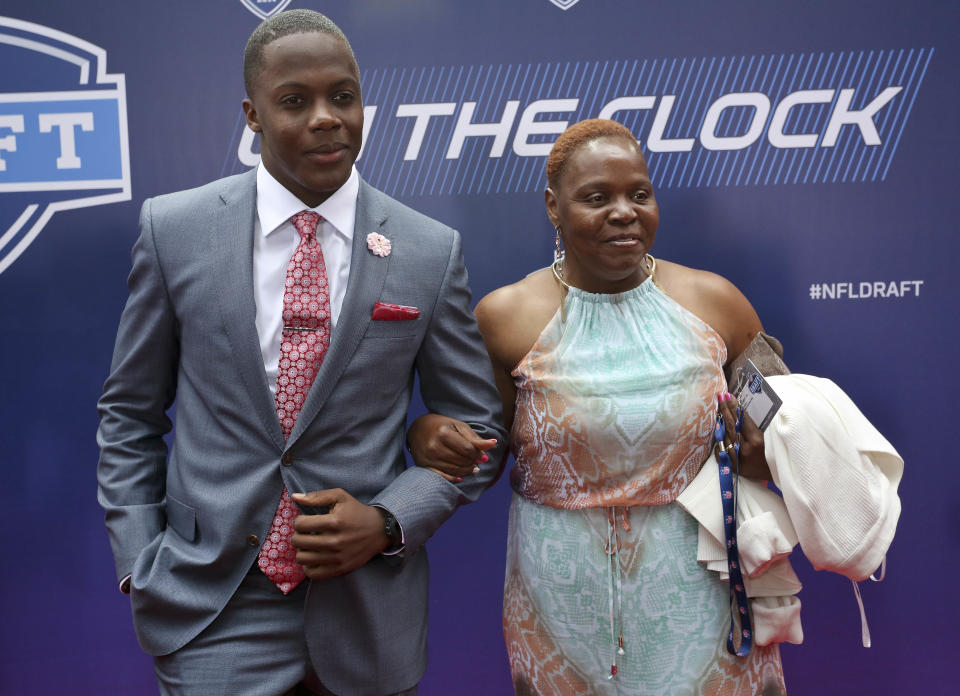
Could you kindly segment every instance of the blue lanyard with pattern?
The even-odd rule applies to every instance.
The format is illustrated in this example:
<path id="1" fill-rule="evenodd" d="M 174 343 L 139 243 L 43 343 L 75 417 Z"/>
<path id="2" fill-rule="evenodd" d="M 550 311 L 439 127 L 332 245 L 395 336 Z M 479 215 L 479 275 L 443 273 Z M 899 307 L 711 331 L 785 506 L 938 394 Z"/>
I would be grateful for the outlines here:
<path id="1" fill-rule="evenodd" d="M 730 455 L 724 448 L 723 442 L 726 432 L 726 427 L 722 415 L 718 412 L 714 437 L 719 446 L 718 462 L 729 577 L 731 622 L 727 640 L 727 649 L 729 653 L 739 657 L 746 657 L 750 652 L 753 640 L 749 606 L 740 565 L 737 545 L 736 504 L 736 494 L 733 476 L 733 468 Z M 739 476 L 740 433 L 743 417 L 742 409 L 738 408 L 735 430 L 737 435 L 732 448 L 737 459 L 736 472 Z M 739 648 L 734 648 L 734 638 L 738 612 L 741 638 Z"/>

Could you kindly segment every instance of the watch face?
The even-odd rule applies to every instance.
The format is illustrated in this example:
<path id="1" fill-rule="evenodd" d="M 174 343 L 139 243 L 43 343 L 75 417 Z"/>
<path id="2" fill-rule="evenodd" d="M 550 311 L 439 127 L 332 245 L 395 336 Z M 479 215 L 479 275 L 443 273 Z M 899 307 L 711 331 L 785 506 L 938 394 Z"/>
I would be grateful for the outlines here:
<path id="1" fill-rule="evenodd" d="M 401 536 L 398 523 L 392 515 L 387 515 L 385 518 L 385 531 L 388 538 L 394 543 L 399 543 Z"/>

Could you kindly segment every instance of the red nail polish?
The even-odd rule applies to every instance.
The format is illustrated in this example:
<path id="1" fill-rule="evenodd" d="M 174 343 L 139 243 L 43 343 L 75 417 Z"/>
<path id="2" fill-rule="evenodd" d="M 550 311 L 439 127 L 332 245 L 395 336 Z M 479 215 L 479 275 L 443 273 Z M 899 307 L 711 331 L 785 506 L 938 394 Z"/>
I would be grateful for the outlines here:
<path id="1" fill-rule="evenodd" d="M 462 482 L 462 477 L 457 477 L 456 480 L 457 483 Z"/>
<path id="2" fill-rule="evenodd" d="M 489 457 L 485 454 L 484 453 L 480 460 L 481 462 L 485 462 L 489 461 Z"/>

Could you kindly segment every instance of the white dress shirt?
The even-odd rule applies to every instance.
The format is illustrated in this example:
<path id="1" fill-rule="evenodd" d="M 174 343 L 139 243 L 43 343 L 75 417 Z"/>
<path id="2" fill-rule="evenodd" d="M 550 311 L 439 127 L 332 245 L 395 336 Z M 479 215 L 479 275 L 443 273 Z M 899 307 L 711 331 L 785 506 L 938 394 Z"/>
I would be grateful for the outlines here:
<path id="1" fill-rule="evenodd" d="M 282 305 L 288 263 L 300 242 L 300 236 L 289 218 L 306 209 L 306 205 L 274 178 L 261 163 L 257 172 L 257 215 L 254 232 L 253 259 L 253 275 L 256 310 L 256 325 L 270 392 L 275 394 L 282 335 Z M 330 292 L 332 333 L 336 328 L 349 276 L 359 182 L 358 172 L 355 167 L 344 185 L 317 207 L 311 209 L 322 217 L 317 229 L 317 237 L 321 246 Z"/>

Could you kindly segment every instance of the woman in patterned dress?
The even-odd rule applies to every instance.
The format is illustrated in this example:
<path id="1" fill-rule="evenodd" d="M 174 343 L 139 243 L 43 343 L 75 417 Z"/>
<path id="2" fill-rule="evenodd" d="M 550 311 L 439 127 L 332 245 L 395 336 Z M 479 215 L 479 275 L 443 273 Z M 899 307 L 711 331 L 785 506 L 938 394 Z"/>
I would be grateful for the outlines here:
<path id="1" fill-rule="evenodd" d="M 726 582 L 697 563 L 698 524 L 674 501 L 708 457 L 718 408 L 732 424 L 735 403 L 727 392 L 723 367 L 744 350 L 763 327 L 748 300 L 724 278 L 650 256 L 660 216 L 642 150 L 630 131 L 616 122 L 594 119 L 575 124 L 558 138 L 547 161 L 546 211 L 557 232 L 558 262 L 485 296 L 475 309 L 502 396 L 514 457 L 503 614 L 504 633 L 516 693 L 547 696 L 664 695 L 748 696 L 785 693 L 778 646 L 754 647 L 746 659 L 728 655 L 729 591 Z M 469 428 L 450 420 L 445 427 L 420 427 L 438 416 L 428 414 L 411 429 L 410 442 L 417 462 L 449 477 L 468 476 L 482 453 Z M 747 421 L 741 455 L 741 471 L 765 478 L 762 435 Z"/>

